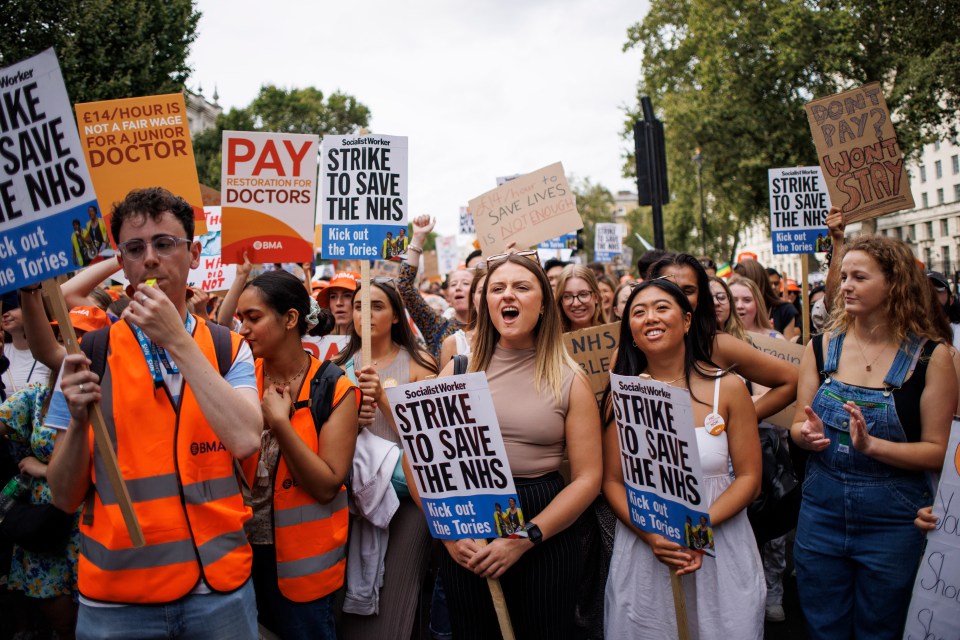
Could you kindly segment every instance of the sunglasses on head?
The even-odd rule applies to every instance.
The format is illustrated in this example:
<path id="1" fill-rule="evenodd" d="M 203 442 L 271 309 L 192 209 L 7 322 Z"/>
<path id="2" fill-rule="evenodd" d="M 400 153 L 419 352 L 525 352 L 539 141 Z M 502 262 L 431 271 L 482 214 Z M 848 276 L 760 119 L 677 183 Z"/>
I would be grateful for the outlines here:
<path id="1" fill-rule="evenodd" d="M 487 270 L 506 260 L 511 255 L 513 255 L 521 257 L 536 263 L 537 265 L 542 267 L 538 252 L 535 250 L 528 250 L 524 251 L 520 251 L 504 253 L 491 256 L 485 259 L 481 263 Z"/>

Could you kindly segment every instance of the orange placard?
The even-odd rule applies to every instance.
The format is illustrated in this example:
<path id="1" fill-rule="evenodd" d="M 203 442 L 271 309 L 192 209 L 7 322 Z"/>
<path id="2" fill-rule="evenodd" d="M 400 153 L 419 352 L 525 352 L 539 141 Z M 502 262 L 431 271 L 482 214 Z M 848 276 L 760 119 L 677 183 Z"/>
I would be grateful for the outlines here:
<path id="1" fill-rule="evenodd" d="M 206 223 L 186 113 L 183 93 L 76 104 L 75 108 L 81 142 L 102 213 L 109 231 L 110 213 L 114 204 L 121 201 L 133 189 L 160 186 L 183 198 L 193 207 L 195 223 L 194 237 L 206 234 Z"/>

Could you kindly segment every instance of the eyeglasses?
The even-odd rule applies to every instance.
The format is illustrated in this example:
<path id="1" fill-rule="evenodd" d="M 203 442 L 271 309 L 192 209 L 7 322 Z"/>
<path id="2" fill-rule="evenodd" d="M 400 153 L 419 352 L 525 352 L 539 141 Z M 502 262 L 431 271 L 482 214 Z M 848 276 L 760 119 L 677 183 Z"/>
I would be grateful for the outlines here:
<path id="1" fill-rule="evenodd" d="M 715 302 L 722 303 L 727 302 L 728 298 L 727 294 L 723 292 L 713 294 L 713 298 Z"/>
<path id="2" fill-rule="evenodd" d="M 389 286 L 397 291 L 398 289 L 395 278 L 390 276 L 377 276 L 371 278 L 371 283 L 383 286 Z M 358 288 L 360 283 L 358 281 Z"/>
<path id="3" fill-rule="evenodd" d="M 191 244 L 191 240 L 170 235 L 162 235 L 152 238 L 149 242 L 156 254 L 161 257 L 166 257 L 172 255 L 180 243 Z M 134 261 L 140 261 L 146 254 L 147 241 L 140 239 L 132 239 L 118 245 L 121 255 L 126 259 Z"/>
<path id="4" fill-rule="evenodd" d="M 486 269 L 490 269 L 497 264 L 506 260 L 511 255 L 513 255 L 525 258 L 534 262 L 539 266 L 541 266 L 538 252 L 535 250 L 528 250 L 524 251 L 519 251 L 510 253 L 506 253 L 490 256 L 483 260 L 480 264 L 484 265 Z"/>
<path id="5" fill-rule="evenodd" d="M 561 302 L 565 305 L 572 305 L 575 300 L 581 304 L 585 304 L 592 299 L 594 294 L 588 291 L 583 291 L 577 294 L 570 294 L 566 293 L 561 295 Z"/>

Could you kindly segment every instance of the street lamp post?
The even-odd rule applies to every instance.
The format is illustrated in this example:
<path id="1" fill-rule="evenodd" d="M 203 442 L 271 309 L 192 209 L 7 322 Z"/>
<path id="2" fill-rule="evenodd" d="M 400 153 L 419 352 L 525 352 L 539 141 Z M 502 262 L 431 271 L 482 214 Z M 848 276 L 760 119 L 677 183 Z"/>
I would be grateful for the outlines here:
<path id="1" fill-rule="evenodd" d="M 697 146 L 695 155 L 692 158 L 697 167 L 697 173 L 700 204 L 701 237 L 702 243 L 702 255 L 707 256 L 707 251 L 706 245 L 707 237 L 702 177 L 703 157 L 701 153 L 701 149 Z"/>

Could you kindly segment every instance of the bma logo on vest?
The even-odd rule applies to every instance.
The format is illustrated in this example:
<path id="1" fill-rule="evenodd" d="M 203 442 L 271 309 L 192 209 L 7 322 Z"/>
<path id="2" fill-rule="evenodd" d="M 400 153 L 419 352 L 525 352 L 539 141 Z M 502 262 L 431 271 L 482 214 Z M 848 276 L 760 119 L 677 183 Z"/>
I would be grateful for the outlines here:
<path id="1" fill-rule="evenodd" d="M 210 442 L 191 442 L 190 449 L 191 454 L 195 456 L 201 454 L 210 453 L 227 450 L 221 441 L 215 440 Z"/>

